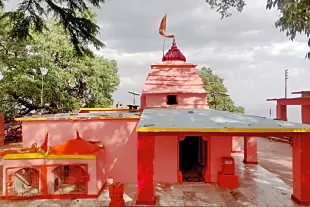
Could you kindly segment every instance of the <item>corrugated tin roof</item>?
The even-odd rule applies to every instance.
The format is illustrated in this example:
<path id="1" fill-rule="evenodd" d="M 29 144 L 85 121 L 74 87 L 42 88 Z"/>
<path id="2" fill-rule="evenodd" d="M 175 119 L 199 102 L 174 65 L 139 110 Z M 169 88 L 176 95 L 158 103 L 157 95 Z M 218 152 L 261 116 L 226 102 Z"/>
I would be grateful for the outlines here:
<path id="1" fill-rule="evenodd" d="M 143 112 L 136 131 L 143 132 L 149 132 L 182 131 L 186 131 L 197 132 L 202 130 L 206 132 L 252 132 L 250 131 L 256 132 L 264 130 L 267 132 L 310 132 L 310 125 L 296 123 L 277 120 L 269 119 L 267 118 L 224 111 L 220 111 L 211 109 L 202 109 L 197 108 L 193 109 L 145 109 Z"/>
<path id="2" fill-rule="evenodd" d="M 140 112 L 135 113 L 118 111 L 112 112 L 114 111 L 110 112 L 99 112 L 79 113 L 65 113 L 53 114 L 41 115 L 25 116 L 21 118 L 17 118 L 14 120 L 21 121 L 33 121 L 37 120 L 41 121 L 48 120 L 61 120 L 72 119 L 77 120 L 94 119 L 98 118 L 101 119 L 108 118 L 106 119 L 113 118 L 125 118 L 123 119 L 130 118 L 137 118 L 137 120 L 140 116 Z"/>

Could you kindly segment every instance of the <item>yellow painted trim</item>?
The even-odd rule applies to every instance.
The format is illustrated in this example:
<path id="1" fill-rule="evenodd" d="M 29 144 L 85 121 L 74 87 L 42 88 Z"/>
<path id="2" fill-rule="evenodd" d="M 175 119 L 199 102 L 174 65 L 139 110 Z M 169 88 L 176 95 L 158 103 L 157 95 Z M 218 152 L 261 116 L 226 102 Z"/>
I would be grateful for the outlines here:
<path id="1" fill-rule="evenodd" d="M 45 154 L 38 152 L 40 153 L 22 153 L 8 154 L 3 157 L 4 160 L 10 160 L 29 159 L 78 159 L 91 160 L 95 160 L 97 156 L 93 155 L 43 155 Z"/>
<path id="2" fill-rule="evenodd" d="M 123 111 L 128 110 L 130 109 L 126 108 L 80 108 L 80 111 L 120 111 L 125 110 Z"/>
<path id="3" fill-rule="evenodd" d="M 116 116 L 98 116 L 99 119 L 140 119 L 140 117 L 138 116 L 124 116 L 120 117 Z"/>
<path id="4" fill-rule="evenodd" d="M 47 119 L 48 118 L 40 117 L 33 117 L 31 118 L 15 118 L 15 121 L 46 121 Z"/>
<path id="5" fill-rule="evenodd" d="M 140 127 L 142 128 L 137 128 L 136 132 L 206 132 L 217 133 L 215 132 L 224 133 L 230 133 L 228 132 L 237 133 L 287 133 L 295 133 L 302 132 L 300 133 L 310 132 L 310 128 L 220 128 L 222 129 L 216 128 L 148 128 Z"/>
<path id="6" fill-rule="evenodd" d="M 80 120 L 84 120 L 84 118 L 99 119 L 140 119 L 140 116 L 124 116 L 120 117 L 116 116 L 105 116 L 87 117 L 76 117 L 73 116 L 69 117 L 56 117 L 59 119 L 55 119 L 39 118 L 17 118 L 14 120 L 19 121 L 51 121 L 68 120 L 73 120 L 71 121 Z"/>
<path id="7" fill-rule="evenodd" d="M 96 158 L 96 156 L 94 155 L 48 155 L 47 154 L 46 159 L 80 159 L 91 160 L 95 160 Z"/>
<path id="8" fill-rule="evenodd" d="M 16 153 L 14 154 L 8 154 L 3 157 L 4 160 L 8 160 L 25 159 L 43 159 L 45 156 L 41 153 Z"/>

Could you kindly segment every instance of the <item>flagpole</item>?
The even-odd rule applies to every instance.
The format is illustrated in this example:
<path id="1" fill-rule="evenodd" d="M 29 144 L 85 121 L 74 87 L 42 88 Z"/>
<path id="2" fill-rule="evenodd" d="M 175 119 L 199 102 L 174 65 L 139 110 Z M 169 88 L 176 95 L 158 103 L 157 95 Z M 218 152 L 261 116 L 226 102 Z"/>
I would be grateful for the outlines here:
<path id="1" fill-rule="evenodd" d="M 163 58 L 165 54 L 164 55 L 165 45 L 165 39 L 164 37 L 163 50 Z"/>

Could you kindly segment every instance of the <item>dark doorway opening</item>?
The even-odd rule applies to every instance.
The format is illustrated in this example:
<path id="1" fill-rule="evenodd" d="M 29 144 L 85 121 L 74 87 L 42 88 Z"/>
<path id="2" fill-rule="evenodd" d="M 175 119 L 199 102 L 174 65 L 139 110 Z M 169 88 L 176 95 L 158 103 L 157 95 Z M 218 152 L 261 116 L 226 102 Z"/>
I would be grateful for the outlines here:
<path id="1" fill-rule="evenodd" d="M 178 104 L 177 100 L 177 96 L 175 95 L 167 95 L 167 105 L 177 105 Z"/>
<path id="2" fill-rule="evenodd" d="M 203 140 L 201 136 L 186 136 L 184 140 L 179 142 L 179 169 L 181 172 L 183 177 L 183 181 L 188 182 L 199 182 L 203 181 L 203 170 L 206 165 L 207 146 L 207 142 Z"/>

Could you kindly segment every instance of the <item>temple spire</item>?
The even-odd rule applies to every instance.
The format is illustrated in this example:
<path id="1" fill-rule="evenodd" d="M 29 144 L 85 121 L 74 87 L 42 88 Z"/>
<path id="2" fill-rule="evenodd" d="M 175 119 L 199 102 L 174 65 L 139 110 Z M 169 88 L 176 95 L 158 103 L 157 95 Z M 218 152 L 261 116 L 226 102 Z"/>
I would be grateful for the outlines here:
<path id="1" fill-rule="evenodd" d="M 167 53 L 163 56 L 162 60 L 163 62 L 166 61 L 181 61 L 186 62 L 186 58 L 182 53 L 177 47 L 176 42 L 174 37 L 173 40 L 172 45 L 171 47 Z"/>

